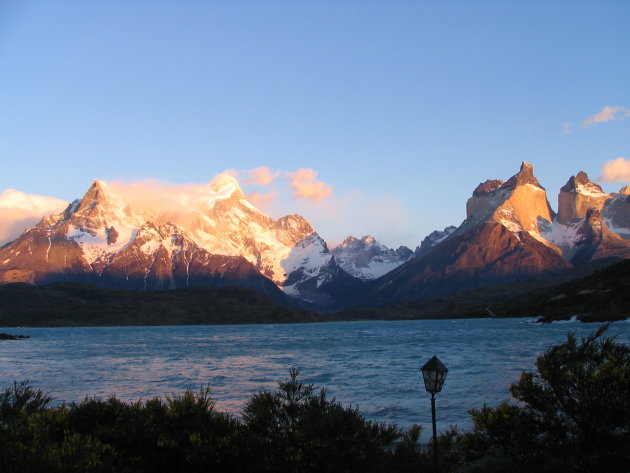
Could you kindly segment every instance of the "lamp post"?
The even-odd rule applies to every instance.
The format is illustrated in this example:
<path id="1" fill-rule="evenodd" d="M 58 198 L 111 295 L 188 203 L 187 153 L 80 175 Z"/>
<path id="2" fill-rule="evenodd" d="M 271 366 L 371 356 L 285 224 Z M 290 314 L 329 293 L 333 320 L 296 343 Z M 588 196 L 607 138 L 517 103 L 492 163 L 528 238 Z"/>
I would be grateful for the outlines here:
<path id="1" fill-rule="evenodd" d="M 426 389 L 431 395 L 432 419 L 433 434 L 434 454 L 435 468 L 437 473 L 439 467 L 438 466 L 437 439 L 436 423 L 435 404 L 435 394 L 440 392 L 444 383 L 448 370 L 444 364 L 434 355 L 428 362 L 423 365 L 420 369 L 422 373 Z"/>

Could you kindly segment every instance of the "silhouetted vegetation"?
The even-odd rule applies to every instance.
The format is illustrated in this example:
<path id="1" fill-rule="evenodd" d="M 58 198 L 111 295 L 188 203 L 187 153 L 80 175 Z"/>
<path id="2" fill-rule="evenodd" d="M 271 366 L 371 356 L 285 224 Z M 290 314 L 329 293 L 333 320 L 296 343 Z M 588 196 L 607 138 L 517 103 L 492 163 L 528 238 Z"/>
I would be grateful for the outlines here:
<path id="1" fill-rule="evenodd" d="M 259 392 L 248 401 L 240 418 L 216 411 L 209 388 L 170 397 L 127 404 L 113 397 L 106 400 L 87 398 L 82 403 L 52 407 L 50 397 L 22 382 L 0 392 L 0 471 L 5 472 L 293 472 L 433 472 L 431 450 L 419 448 L 420 426 L 405 431 L 395 426 L 366 420 L 356 407 L 343 406 L 321 389 L 300 380 L 298 369 L 292 369 L 288 379 L 279 383 L 277 390 Z M 526 372 L 509 389 L 519 404 L 504 403 L 471 411 L 474 427 L 470 432 L 459 432 L 454 428 L 438 436 L 441 472 L 627 472 L 630 464 L 630 346 L 604 336 L 603 329 L 581 340 L 570 334 L 565 342 L 546 350 L 537 360 L 535 372 Z"/>
<path id="2" fill-rule="evenodd" d="M 398 427 L 367 421 L 356 408 L 343 406 L 312 385 L 298 379 L 299 370 L 291 370 L 289 379 L 280 383 L 277 391 L 257 393 L 245 406 L 242 419 L 216 411 L 208 388 L 195 393 L 189 390 L 183 394 L 162 400 L 158 398 L 144 402 L 126 403 L 112 397 L 106 400 L 87 398 L 81 403 L 51 407 L 51 398 L 25 383 L 17 384 L 0 394 L 0 471 L 5 472 L 203 472 L 207 471 L 244 472 L 355 472 L 416 471 L 423 463 L 423 456 L 416 453 L 419 427 L 403 433 Z"/>

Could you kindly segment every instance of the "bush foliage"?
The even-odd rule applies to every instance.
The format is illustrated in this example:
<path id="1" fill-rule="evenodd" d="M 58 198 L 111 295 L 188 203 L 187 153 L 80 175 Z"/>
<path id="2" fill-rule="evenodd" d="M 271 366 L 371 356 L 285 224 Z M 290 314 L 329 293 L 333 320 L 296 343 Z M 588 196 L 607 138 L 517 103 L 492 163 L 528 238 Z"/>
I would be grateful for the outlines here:
<path id="1" fill-rule="evenodd" d="M 275 391 L 260 391 L 249 400 L 240 419 L 217 411 L 208 388 L 171 397 L 127 404 L 113 397 L 104 400 L 89 398 L 78 404 L 52 406 L 50 397 L 22 382 L 0 391 L 0 472 L 22 472 L 281 472 L 433 472 L 432 451 L 419 448 L 420 426 L 405 431 L 395 426 L 366 420 L 356 407 L 340 405 L 323 390 L 301 381 L 298 369 L 291 369 L 289 378 L 279 383 Z M 535 372 L 526 373 L 509 389 L 518 403 L 472 409 L 473 430 L 462 433 L 453 428 L 438 437 L 441 471 L 458 472 L 630 472 L 630 346 L 605 336 L 603 329 L 581 340 L 570 334 L 566 341 L 547 350 L 537 359 Z"/>
<path id="2" fill-rule="evenodd" d="M 398 427 L 367 421 L 356 408 L 343 406 L 327 396 L 326 391 L 300 381 L 298 370 L 292 369 L 288 380 L 280 382 L 278 390 L 258 392 L 245 406 L 242 419 L 216 411 L 208 387 L 197 393 L 187 390 L 183 395 L 128 404 L 112 397 L 105 400 L 89 398 L 78 404 L 50 407 L 51 399 L 24 383 L 6 389 L 0 396 L 0 472 L 11 472 L 191 472 L 370 472 L 405 471 L 405 466 L 422 464 L 422 456 L 417 453 L 418 427 L 404 433 Z"/>
<path id="3" fill-rule="evenodd" d="M 604 336 L 606 325 L 591 335 L 578 340 L 575 335 L 569 334 L 566 341 L 550 348 L 537 358 L 535 373 L 526 372 L 509 389 L 519 404 L 503 403 L 495 408 L 487 407 L 471 411 L 474 427 L 472 432 L 460 435 L 456 444 L 466 468 L 461 471 L 562 472 L 630 472 L 630 346 Z"/>

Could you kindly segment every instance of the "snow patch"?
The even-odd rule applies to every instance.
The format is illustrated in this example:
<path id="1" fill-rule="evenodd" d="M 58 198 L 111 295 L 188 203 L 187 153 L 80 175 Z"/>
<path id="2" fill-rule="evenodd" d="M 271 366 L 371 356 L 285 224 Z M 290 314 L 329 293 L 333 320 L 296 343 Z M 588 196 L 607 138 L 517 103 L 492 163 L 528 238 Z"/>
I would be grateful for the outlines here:
<path id="1" fill-rule="evenodd" d="M 541 233 L 544 238 L 555 245 L 561 248 L 566 247 L 572 247 L 580 240 L 580 236 L 578 235 L 578 231 L 581 225 L 582 221 L 568 225 L 564 225 L 555 220 L 553 222 L 547 225 L 546 225 Z"/>
<path id="2" fill-rule="evenodd" d="M 630 228 L 622 227 L 618 227 L 614 225 L 613 226 L 612 219 L 610 218 L 603 218 L 604 222 L 608 229 L 615 233 L 622 235 L 630 235 Z"/>
<path id="3" fill-rule="evenodd" d="M 254 212 L 258 213 L 262 213 L 260 210 L 248 201 L 245 199 L 241 199 L 240 202 L 243 206 Z"/>
<path id="4" fill-rule="evenodd" d="M 517 234 L 523 231 L 523 227 L 521 225 L 518 221 L 514 213 L 511 209 L 500 209 L 498 212 L 498 223 L 502 224 L 505 227 L 510 231 Z"/>
<path id="5" fill-rule="evenodd" d="M 538 186 L 530 183 L 528 183 L 524 186 L 533 191 L 542 192 L 543 192 L 544 194 L 545 190 Z"/>
<path id="6" fill-rule="evenodd" d="M 608 194 L 604 193 L 599 187 L 591 183 L 585 185 L 581 184 L 577 185 L 576 190 L 577 193 L 586 196 L 590 197 L 599 198 L 608 196 Z"/>
<path id="7" fill-rule="evenodd" d="M 305 279 L 319 275 L 320 269 L 331 261 L 332 256 L 327 250 L 323 241 L 316 233 L 299 242 L 286 256 L 279 264 L 287 275 L 299 269 L 305 275 Z"/>
<path id="8" fill-rule="evenodd" d="M 110 255 L 115 253 L 125 247 L 131 241 L 135 238 L 138 230 L 122 227 L 117 227 L 118 237 L 116 243 L 112 244 L 107 243 L 108 236 L 105 228 L 100 228 L 92 233 L 79 227 L 71 226 L 65 235 L 67 239 L 77 242 L 81 247 L 83 251 L 83 255 L 87 262 L 91 264 Z"/>

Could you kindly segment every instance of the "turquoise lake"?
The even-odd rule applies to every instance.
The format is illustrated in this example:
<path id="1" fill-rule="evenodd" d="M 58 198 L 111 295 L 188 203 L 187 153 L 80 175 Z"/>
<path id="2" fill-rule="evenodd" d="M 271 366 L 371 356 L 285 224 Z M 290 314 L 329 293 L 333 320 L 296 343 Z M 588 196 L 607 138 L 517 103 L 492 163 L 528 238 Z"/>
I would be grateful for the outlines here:
<path id="1" fill-rule="evenodd" d="M 65 328 L 0 328 L 0 332 L 29 335 L 30 339 L 0 342 L 0 386 L 7 387 L 15 381 L 29 380 L 32 386 L 43 389 L 58 401 L 77 402 L 88 396 L 106 397 L 113 395 L 129 401 L 169 395 L 210 385 L 218 409 L 237 414 L 251 395 L 262 389 L 275 389 L 278 380 L 287 378 L 290 367 L 299 367 L 304 380 L 326 388 L 330 396 L 347 405 L 357 406 L 367 418 L 407 427 L 414 423 L 428 426 L 430 422 L 430 395 L 424 390 L 419 367 L 436 354 L 449 369 L 443 391 L 437 395 L 438 426 L 441 430 L 455 424 L 464 429 L 471 426 L 468 410 L 485 404 L 493 405 L 510 398 L 508 386 L 518 379 L 523 370 L 533 370 L 536 357 L 549 346 L 563 341 L 570 330 L 582 337 L 597 329 L 599 325 L 571 322 L 540 325 L 526 319 L 488 319 L 444 320 L 385 322 L 350 322 L 278 325 L 129 327 Z M 630 343 L 630 321 L 613 323 L 606 333 Z"/>

